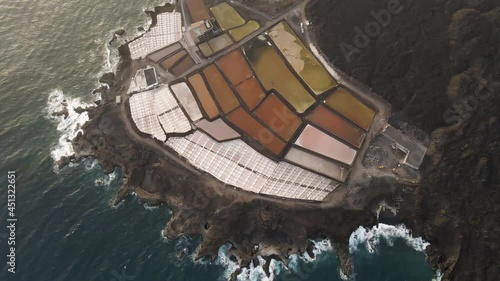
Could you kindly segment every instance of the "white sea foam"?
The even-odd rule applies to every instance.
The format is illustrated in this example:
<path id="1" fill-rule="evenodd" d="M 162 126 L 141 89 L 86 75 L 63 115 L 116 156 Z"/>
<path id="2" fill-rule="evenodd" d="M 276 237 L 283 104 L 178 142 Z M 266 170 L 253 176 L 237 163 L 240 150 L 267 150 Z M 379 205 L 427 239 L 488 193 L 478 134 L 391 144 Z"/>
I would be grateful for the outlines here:
<path id="1" fill-rule="evenodd" d="M 118 178 L 119 174 L 119 172 L 115 170 L 111 173 L 102 177 L 97 178 L 95 181 L 95 185 L 98 186 L 110 186 L 112 182 L 113 182 Z M 97 165 L 96 163 L 95 165 Z"/>
<path id="2" fill-rule="evenodd" d="M 266 262 L 263 258 L 259 256 L 257 259 L 258 259 L 259 263 L 259 265 L 255 266 L 253 262 L 253 260 L 250 264 L 249 268 L 243 268 L 241 273 L 237 276 L 237 280 L 242 281 L 270 281 L 274 280 L 274 272 L 271 270 L 269 278 L 266 274 L 263 268 Z"/>
<path id="3" fill-rule="evenodd" d="M 91 158 L 89 157 L 84 160 L 84 166 L 87 171 L 88 171 L 92 170 L 98 166 L 98 162 L 97 159 Z"/>
<path id="4" fill-rule="evenodd" d="M 63 157 L 68 157 L 74 154 L 74 151 L 71 142 L 81 130 L 82 125 L 89 120 L 88 114 L 87 112 L 79 113 L 74 110 L 79 107 L 86 108 L 94 106 L 93 104 L 88 104 L 83 102 L 78 98 L 66 97 L 61 89 L 54 89 L 49 94 L 46 112 L 48 119 L 57 124 L 57 130 L 61 133 L 57 143 L 52 147 L 51 156 L 55 162 L 59 161 Z M 67 117 L 63 115 L 53 116 L 56 114 L 64 111 L 67 110 Z"/>
<path id="5" fill-rule="evenodd" d="M 441 270 L 438 269 L 435 274 L 432 280 L 433 281 L 441 281 L 443 276 L 443 272 L 442 274 Z"/>
<path id="6" fill-rule="evenodd" d="M 103 68 L 99 74 L 99 78 L 103 74 L 107 72 L 111 72 L 116 73 L 117 68 L 120 58 L 119 54 L 118 49 L 115 45 L 110 46 L 109 44 L 105 44 L 104 49 L 105 47 L 105 58 Z M 117 40 L 119 40 L 117 44 L 118 45 L 125 43 L 125 41 L 120 39 Z"/>
<path id="7" fill-rule="evenodd" d="M 393 245 L 395 239 L 400 238 L 404 239 L 408 245 L 417 251 L 424 251 L 430 244 L 419 237 L 413 237 L 410 230 L 403 225 L 393 226 L 384 224 L 380 224 L 369 229 L 360 227 L 352 233 L 349 242 L 349 249 L 351 254 L 355 252 L 362 246 L 366 246 L 370 253 L 374 253 L 380 243 L 380 239 L 384 239 L 389 245 Z M 243 269 L 242 273 L 238 276 L 238 280 L 273 280 L 283 269 L 288 271 L 300 278 L 308 276 L 304 269 L 304 264 L 318 263 L 325 258 L 329 258 L 324 254 L 333 252 L 333 247 L 330 241 L 326 239 L 319 241 L 312 241 L 313 247 L 314 258 L 310 256 L 307 252 L 301 255 L 290 255 L 287 268 L 283 262 L 271 261 L 270 270 L 272 274 L 270 278 L 266 277 L 263 269 L 264 261 L 258 266 L 251 264 L 250 269 Z M 224 277 L 228 279 L 234 271 L 238 269 L 238 265 L 228 259 L 227 251 L 230 246 L 226 245 L 219 250 L 219 257 L 218 264 L 226 266 Z M 342 280 L 355 280 L 355 273 L 349 277 L 339 270 L 339 275 Z M 432 281 L 440 281 L 442 276 L 439 270 Z"/>
<path id="8" fill-rule="evenodd" d="M 395 226 L 383 224 L 379 224 L 369 229 L 360 227 L 351 234 L 349 241 L 349 249 L 352 254 L 357 251 L 361 245 L 366 244 L 367 249 L 370 253 L 374 253 L 382 238 L 390 245 L 392 246 L 395 238 L 402 238 L 406 241 L 407 245 L 418 251 L 424 251 L 430 244 L 420 237 L 413 237 L 410 230 L 403 225 L 399 225 Z"/>
<path id="9" fill-rule="evenodd" d="M 161 207 L 158 205 L 154 206 L 152 205 L 148 205 L 150 204 L 146 203 L 142 205 L 144 206 L 143 207 L 147 210 L 151 211 L 156 210 L 157 210 Z"/>
<path id="10" fill-rule="evenodd" d="M 243 268 L 241 273 L 237 276 L 237 280 L 244 281 L 271 281 L 284 270 L 290 270 L 299 275 L 302 274 L 300 263 L 310 263 L 317 262 L 319 258 L 323 257 L 323 254 L 334 251 L 330 241 L 325 239 L 320 241 L 311 241 L 313 244 L 312 252 L 314 253 L 314 258 L 305 253 L 301 255 L 296 254 L 289 256 L 288 268 L 282 261 L 271 260 L 269 265 L 270 277 L 266 276 L 264 269 L 266 262 L 262 257 L 258 256 L 259 265 L 255 266 L 252 262 L 248 268 Z M 230 248 L 230 243 L 220 248 L 218 253 L 219 255 L 216 263 L 225 267 L 224 277 L 227 281 L 233 273 L 239 268 L 239 265 L 229 259 L 228 251 Z"/>

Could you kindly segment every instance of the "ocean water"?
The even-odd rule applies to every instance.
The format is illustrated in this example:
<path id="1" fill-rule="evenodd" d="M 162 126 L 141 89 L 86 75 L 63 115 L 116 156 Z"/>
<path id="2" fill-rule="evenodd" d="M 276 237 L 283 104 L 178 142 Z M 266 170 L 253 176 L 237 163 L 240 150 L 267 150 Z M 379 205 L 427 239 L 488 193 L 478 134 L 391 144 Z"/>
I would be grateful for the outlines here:
<path id="1" fill-rule="evenodd" d="M 63 102 L 71 107 L 90 106 L 98 97 L 92 96 L 91 91 L 98 85 L 97 80 L 102 73 L 113 69 L 116 62 L 115 51 L 107 49 L 107 43 L 115 30 L 124 28 L 129 38 L 139 34 L 136 27 L 148 25 L 149 18 L 142 12 L 166 1 L 156 0 L 76 1 L 72 0 L 2 0 L 0 4 L 0 153 L 1 192 L 0 199 L 0 280 L 76 281 L 107 280 L 226 280 L 236 266 L 229 261 L 226 252 L 228 245 L 221 247 L 219 259 L 214 263 L 192 260 L 200 241 L 200 237 L 185 237 L 173 241 L 162 238 L 161 230 L 171 216 L 167 207 L 149 208 L 133 196 L 115 209 L 111 204 L 115 191 L 121 182 L 120 170 L 106 176 L 92 158 L 59 171 L 54 168 L 54 160 L 72 152 L 68 141 L 88 118 L 71 110 L 67 119 L 52 117 L 51 113 L 61 110 Z M 361 281 L 430 281 L 435 277 L 422 252 L 426 242 L 418 238 L 412 238 L 404 227 L 381 226 L 370 230 L 358 229 L 351 238 L 351 249 L 355 275 L 350 279 Z M 335 253 L 328 241 L 316 242 L 316 258 L 312 259 L 306 255 L 292 257 L 288 267 L 276 262 L 272 264 L 274 280 L 343 280 Z M 7 197 L 7 173 L 10 169 L 17 173 L 16 208 L 16 274 L 7 273 L 6 207 Z M 255 266 L 239 275 L 239 280 L 267 280 L 260 266 Z"/>

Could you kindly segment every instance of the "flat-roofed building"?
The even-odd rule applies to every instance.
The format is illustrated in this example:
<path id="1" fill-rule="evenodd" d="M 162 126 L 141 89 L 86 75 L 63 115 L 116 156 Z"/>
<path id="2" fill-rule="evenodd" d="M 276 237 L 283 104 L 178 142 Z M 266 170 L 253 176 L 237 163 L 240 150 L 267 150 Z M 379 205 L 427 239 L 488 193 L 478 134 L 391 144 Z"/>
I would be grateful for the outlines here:
<path id="1" fill-rule="evenodd" d="M 423 161 L 427 150 L 425 146 L 406 135 L 402 132 L 387 124 L 382 133 L 383 137 L 384 136 L 395 143 L 396 148 L 400 150 L 406 154 L 405 158 L 403 159 L 402 163 L 410 167 L 418 170 Z"/>

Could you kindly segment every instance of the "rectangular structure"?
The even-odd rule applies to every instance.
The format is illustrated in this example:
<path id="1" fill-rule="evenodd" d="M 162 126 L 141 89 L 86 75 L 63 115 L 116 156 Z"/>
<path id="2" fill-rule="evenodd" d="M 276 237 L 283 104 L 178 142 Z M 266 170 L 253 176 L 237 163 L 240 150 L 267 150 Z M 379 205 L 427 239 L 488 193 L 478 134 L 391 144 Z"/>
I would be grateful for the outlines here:
<path id="1" fill-rule="evenodd" d="M 288 141 L 296 131 L 302 123 L 301 119 L 296 115 L 274 94 L 269 94 L 261 104 L 256 108 L 255 113 L 270 129 L 278 135 L 282 137 L 286 141 Z"/>
<path id="2" fill-rule="evenodd" d="M 144 74 L 146 81 L 147 87 L 155 85 L 158 83 L 156 75 L 156 71 L 153 67 L 144 70 Z"/>
<path id="3" fill-rule="evenodd" d="M 186 0 L 185 2 L 189 11 L 192 21 L 195 22 L 201 21 L 206 19 L 210 17 L 210 16 L 204 2 L 204 0 Z"/>
<path id="4" fill-rule="evenodd" d="M 365 137 L 365 133 L 362 130 L 348 122 L 338 115 L 334 113 L 322 105 L 318 105 L 307 117 L 307 119 L 314 124 L 341 139 L 358 148 L 360 148 L 363 143 Z"/>
<path id="5" fill-rule="evenodd" d="M 204 69 L 203 72 L 210 88 L 211 89 L 217 103 L 221 109 L 224 114 L 227 114 L 237 107 L 239 106 L 239 102 L 232 90 L 220 72 L 214 64 L 211 64 Z"/>
<path id="6" fill-rule="evenodd" d="M 243 82 L 236 86 L 237 93 L 247 107 L 252 110 L 259 104 L 262 99 L 264 99 L 266 95 L 255 77 L 251 77 Z"/>
<path id="7" fill-rule="evenodd" d="M 216 61 L 217 66 L 221 69 L 224 74 L 228 79 L 233 86 L 235 86 L 239 84 L 245 80 L 253 76 L 253 74 L 249 66 L 245 60 L 240 50 L 237 49 L 225 55 L 221 58 Z"/>
<path id="8" fill-rule="evenodd" d="M 228 30 L 242 25 L 246 22 L 233 7 L 226 2 L 221 3 L 216 5 L 210 8 L 210 10 L 214 16 L 222 30 Z"/>
<path id="9" fill-rule="evenodd" d="M 200 120 L 203 117 L 198 105 L 191 91 L 186 83 L 182 82 L 171 86 L 173 92 L 176 97 L 179 101 L 191 120 L 194 121 Z"/>
<path id="10" fill-rule="evenodd" d="M 225 121 L 220 118 L 213 121 L 210 121 L 203 119 L 196 123 L 196 127 L 202 130 L 209 135 L 214 139 L 220 142 L 235 139 L 240 137 L 240 134 L 233 129 L 228 125 L 227 125 Z"/>
<path id="11" fill-rule="evenodd" d="M 342 87 L 337 89 L 329 96 L 325 99 L 325 103 L 331 108 L 368 132 L 369 127 L 370 127 L 376 113 L 375 111 L 370 108 L 362 102 L 349 91 L 345 88 Z"/>
<path id="12" fill-rule="evenodd" d="M 332 178 L 344 183 L 350 171 L 350 169 L 339 164 L 317 156 L 311 153 L 302 150 L 295 147 L 292 147 L 287 153 L 285 157 L 286 160 L 293 163 L 319 174 Z"/>
<path id="13" fill-rule="evenodd" d="M 243 109 L 240 106 L 226 117 L 230 120 L 229 121 L 246 133 L 270 151 L 276 155 L 280 155 L 284 148 L 286 144 L 275 135 L 268 129 L 261 124 L 256 119 Z"/>
<path id="14" fill-rule="evenodd" d="M 357 152 L 355 149 L 351 148 L 343 143 L 328 135 L 324 133 L 318 129 L 310 125 L 307 125 L 298 138 L 295 143 L 297 145 L 303 148 L 313 152 L 317 153 L 334 160 L 350 165 L 354 162 Z"/>
<path id="15" fill-rule="evenodd" d="M 399 150 L 403 151 L 406 155 L 405 159 L 403 160 L 403 164 L 407 165 L 415 169 L 419 169 L 419 167 L 422 163 L 426 154 L 427 149 L 425 146 L 406 135 L 402 132 L 389 125 L 387 125 L 382 133 L 383 136 L 394 142 Z"/>
<path id="16" fill-rule="evenodd" d="M 219 111 L 201 75 L 199 74 L 194 74 L 188 78 L 189 83 L 191 84 L 195 92 L 194 93 L 200 102 L 202 107 L 206 114 L 208 119 L 213 119 L 219 116 Z"/>
<path id="17" fill-rule="evenodd" d="M 148 58 L 157 63 L 163 59 L 164 58 L 181 49 L 182 47 L 183 46 L 179 43 L 175 43 L 171 45 L 148 55 L 147 58 Z"/>

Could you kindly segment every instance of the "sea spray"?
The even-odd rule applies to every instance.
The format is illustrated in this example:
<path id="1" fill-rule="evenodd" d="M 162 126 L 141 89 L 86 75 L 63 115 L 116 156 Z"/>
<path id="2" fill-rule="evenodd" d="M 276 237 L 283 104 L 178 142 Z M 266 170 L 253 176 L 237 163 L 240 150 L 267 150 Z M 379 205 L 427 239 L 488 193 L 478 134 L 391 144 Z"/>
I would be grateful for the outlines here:
<path id="1" fill-rule="evenodd" d="M 432 280 L 430 281 L 441 281 L 443 276 L 443 272 L 442 274 L 441 270 L 438 269 L 435 273 L 435 274 Z"/>
<path id="2" fill-rule="evenodd" d="M 237 280 L 240 281 L 270 281 L 274 280 L 274 272 L 271 270 L 269 278 L 266 274 L 263 267 L 266 263 L 266 260 L 259 256 L 257 259 L 258 259 L 259 263 L 259 265 L 255 266 L 252 260 L 251 264 L 250 262 L 249 268 L 243 268 L 241 273 L 237 276 Z"/>
<path id="3" fill-rule="evenodd" d="M 320 241 L 311 241 L 313 247 L 312 251 L 315 257 L 311 257 L 308 253 L 290 255 L 288 266 L 287 268 L 284 263 L 273 259 L 269 261 L 269 270 L 270 276 L 267 276 L 264 269 L 264 265 L 268 262 L 260 256 L 257 257 L 259 264 L 255 265 L 252 260 L 248 268 L 243 268 L 241 272 L 237 277 L 237 280 L 242 281 L 258 281 L 256 280 L 270 281 L 274 280 L 276 276 L 280 275 L 286 271 L 289 273 L 300 274 L 305 274 L 301 272 L 302 270 L 301 263 L 312 265 L 328 256 L 325 254 L 333 252 L 333 248 L 330 241 L 325 239 Z M 219 248 L 218 257 L 216 264 L 223 266 L 226 268 L 223 275 L 224 280 L 229 280 L 231 276 L 240 266 L 235 262 L 230 260 L 229 255 L 230 244 L 227 244 Z"/>
<path id="4" fill-rule="evenodd" d="M 383 238 L 389 246 L 392 246 L 395 238 L 401 238 L 405 240 L 407 245 L 417 251 L 424 251 L 430 244 L 420 237 L 413 237 L 410 230 L 406 228 L 403 224 L 395 226 L 383 224 L 378 224 L 370 229 L 362 227 L 359 228 L 351 234 L 349 241 L 349 250 L 351 254 L 357 251 L 361 245 L 366 244 L 366 248 L 370 253 L 374 253 L 377 247 L 380 243 L 380 239 Z"/>
<path id="5" fill-rule="evenodd" d="M 64 157 L 69 157 L 75 154 L 71 141 L 76 137 L 79 132 L 82 132 L 81 126 L 89 120 L 88 112 L 77 113 L 76 109 L 80 107 L 83 108 L 88 108 L 94 106 L 93 104 L 84 103 L 78 98 L 66 97 L 61 89 L 55 89 L 50 92 L 48 99 L 46 111 L 46 117 L 53 122 L 57 124 L 57 130 L 61 133 L 57 143 L 52 147 L 51 154 L 52 159 L 57 163 L 59 161 Z M 57 171 L 57 167 L 55 167 L 55 171 Z"/>
<path id="6" fill-rule="evenodd" d="M 121 173 L 117 170 L 114 170 L 112 173 L 105 175 L 96 179 L 95 181 L 95 185 L 98 186 L 105 186 L 107 187 L 111 185 L 115 180 L 119 178 L 120 174 Z"/>
<path id="7" fill-rule="evenodd" d="M 94 158 L 90 157 L 87 157 L 87 158 L 83 160 L 84 164 L 85 170 L 89 171 L 95 169 L 98 165 L 98 160 Z"/>
<path id="8" fill-rule="evenodd" d="M 384 224 L 380 224 L 370 228 L 366 228 L 360 227 L 352 233 L 349 242 L 349 249 L 351 254 L 356 253 L 363 245 L 371 253 L 375 253 L 378 249 L 381 239 L 385 240 L 389 246 L 393 246 L 395 239 L 399 238 L 404 240 L 408 246 L 417 251 L 424 251 L 430 244 L 419 237 L 413 237 L 410 230 L 403 225 L 393 226 Z M 314 257 L 311 257 L 307 252 L 301 255 L 295 254 L 290 256 L 287 268 L 283 262 L 273 261 L 270 265 L 270 271 L 273 273 L 271 278 L 283 274 L 289 277 L 297 277 L 297 280 L 307 280 L 311 273 L 316 270 L 319 265 L 329 259 L 333 258 L 334 250 L 330 240 L 325 239 L 320 241 L 312 241 Z M 274 280 L 272 279 L 253 279 L 261 276 L 260 273 L 263 272 L 262 264 L 258 266 L 251 264 L 249 269 L 243 269 L 241 274 L 238 276 L 238 280 Z M 239 266 L 235 263 L 230 261 L 225 263 L 227 265 L 227 269 L 224 275 L 227 279 Z M 350 277 L 343 274 L 339 266 L 338 270 L 340 279 L 345 280 L 356 280 L 356 275 L 355 271 Z M 440 281 L 441 277 L 439 270 L 432 281 Z M 223 248 L 219 249 L 219 255 L 226 254 Z M 226 255 L 222 260 L 227 261 L 229 260 Z"/>

